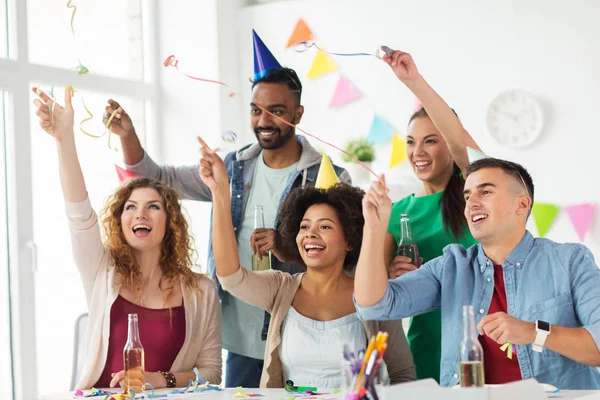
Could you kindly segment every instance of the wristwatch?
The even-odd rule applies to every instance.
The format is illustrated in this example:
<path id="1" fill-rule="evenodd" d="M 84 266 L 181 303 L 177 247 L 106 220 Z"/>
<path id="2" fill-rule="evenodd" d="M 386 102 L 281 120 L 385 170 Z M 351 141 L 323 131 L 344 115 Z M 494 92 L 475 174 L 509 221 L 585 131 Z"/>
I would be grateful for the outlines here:
<path id="1" fill-rule="evenodd" d="M 551 331 L 551 327 L 550 323 L 540 320 L 536 320 L 536 332 L 537 332 L 535 340 L 532 346 L 534 351 L 538 352 L 542 352 L 544 345 L 547 338 Z"/>

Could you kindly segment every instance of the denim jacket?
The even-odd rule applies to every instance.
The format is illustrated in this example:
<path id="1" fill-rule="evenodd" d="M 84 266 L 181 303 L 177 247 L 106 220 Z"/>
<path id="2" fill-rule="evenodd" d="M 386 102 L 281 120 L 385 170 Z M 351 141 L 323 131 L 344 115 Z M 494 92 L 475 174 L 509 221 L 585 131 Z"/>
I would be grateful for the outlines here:
<path id="1" fill-rule="evenodd" d="M 178 191 L 184 199 L 203 201 L 212 201 L 212 195 L 209 188 L 203 183 L 198 174 L 199 165 L 183 166 L 159 166 L 145 153 L 141 161 L 135 165 L 127 165 L 126 168 L 137 176 L 150 178 L 161 181 Z M 236 232 L 240 228 L 248 199 L 256 165 L 257 158 L 261 151 L 259 144 L 255 143 L 246 146 L 237 151 L 227 154 L 224 160 L 230 181 L 231 193 L 231 209 L 233 225 Z M 282 195 L 280 204 L 287 196 L 291 190 L 298 187 L 313 186 L 316 180 L 322 156 L 302 135 L 296 135 L 297 141 L 303 147 L 297 170 L 290 180 Z M 209 241 L 208 268 L 209 275 L 217 282 L 220 297 L 222 302 L 226 302 L 229 294 L 223 291 L 217 279 L 212 244 L 212 216 L 211 218 L 211 233 Z M 276 257 L 272 257 L 272 268 L 292 274 L 305 271 L 295 264 L 281 262 Z M 332 165 L 341 182 L 351 183 L 350 175 L 342 168 Z M 266 313 L 262 336 L 265 341 L 270 318 Z"/>
<path id="2" fill-rule="evenodd" d="M 525 321 L 534 322 L 539 319 L 562 327 L 583 327 L 589 332 L 596 344 L 600 345 L 600 272 L 590 251 L 582 244 L 560 244 L 547 239 L 535 238 L 527 231 L 521 241 L 502 264 L 507 298 L 508 314 Z M 462 335 L 461 320 L 463 304 L 474 306 L 476 325 L 487 314 L 494 290 L 494 270 L 492 262 L 487 258 L 480 244 L 467 248 L 454 244 L 445 247 L 443 255 L 425 264 L 421 268 L 389 281 L 388 290 L 378 304 L 368 307 L 357 306 L 358 314 L 363 320 L 397 319 L 441 309 L 442 319 L 441 385 L 453 386 L 459 383 L 458 368 L 458 350 Z M 518 361 L 523 379 L 534 378 L 543 383 L 548 383 L 563 389 L 600 389 L 600 374 L 596 368 L 582 364 L 544 348 L 542 353 L 534 352 L 531 345 L 517 345 Z"/>

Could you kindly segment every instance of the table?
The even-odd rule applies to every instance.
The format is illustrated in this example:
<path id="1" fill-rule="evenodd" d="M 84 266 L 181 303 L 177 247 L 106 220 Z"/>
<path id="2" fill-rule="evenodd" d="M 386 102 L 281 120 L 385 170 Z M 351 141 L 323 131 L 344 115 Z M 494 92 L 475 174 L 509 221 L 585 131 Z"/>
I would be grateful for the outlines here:
<path id="1" fill-rule="evenodd" d="M 578 399 L 585 400 L 600 400 L 600 391 L 586 391 L 567 390 L 552 394 L 548 394 L 548 399 L 555 399 L 574 400 Z M 256 397 L 253 399 L 278 400 L 288 400 L 292 396 L 283 389 L 244 389 L 244 393 L 249 394 L 263 394 L 265 397 Z M 198 393 L 191 396 L 180 397 L 181 399 L 216 400 L 231 400 L 233 395 L 237 391 L 234 389 L 225 389 L 220 392 L 210 392 Z M 68 400 L 77 399 L 84 400 L 84 398 L 73 396 L 73 392 L 61 393 L 41 397 L 40 400 Z M 343 400 L 343 396 L 339 394 L 333 394 L 333 390 L 327 390 L 328 394 L 310 397 L 310 399 L 319 400 L 336 399 Z M 165 390 L 158 390 L 154 393 L 163 393 L 171 391 L 167 389 Z M 103 397 L 94 397 L 86 399 L 103 400 Z M 172 397 L 173 400 L 179 397 Z"/>
<path id="2" fill-rule="evenodd" d="M 177 399 L 204 400 L 233 400 L 233 395 L 237 390 L 233 388 L 228 388 L 219 392 L 213 391 L 209 391 L 201 393 L 188 394 L 180 397 L 176 396 L 167 398 L 175 400 Z M 287 400 L 294 395 L 288 393 L 283 389 L 243 389 L 244 393 L 249 394 L 263 394 L 265 397 L 254 397 L 249 399 L 262 399 L 269 400 L 273 399 L 278 400 L 282 399 Z M 104 400 L 103 396 L 85 398 L 81 397 L 75 397 L 71 391 L 67 393 L 59 393 L 40 397 L 39 400 L 71 400 L 75 399 L 84 400 Z M 334 400 L 343 399 L 342 395 L 334 394 L 332 390 L 324 390 L 323 393 L 330 393 L 316 396 L 309 397 L 313 400 Z M 164 393 L 168 393 L 174 389 L 161 389 L 155 391 L 155 394 Z M 115 391 L 110 389 L 106 390 Z"/>

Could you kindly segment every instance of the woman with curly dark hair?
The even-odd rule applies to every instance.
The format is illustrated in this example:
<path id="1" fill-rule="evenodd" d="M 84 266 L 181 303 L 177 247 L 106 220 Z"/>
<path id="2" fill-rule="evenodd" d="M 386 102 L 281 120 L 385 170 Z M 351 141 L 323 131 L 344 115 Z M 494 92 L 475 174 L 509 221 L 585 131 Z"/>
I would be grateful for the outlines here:
<path id="1" fill-rule="evenodd" d="M 131 385 L 137 392 L 146 381 L 156 388 L 186 386 L 191 378 L 195 380 L 194 366 L 203 379 L 218 384 L 221 379 L 221 319 L 219 302 L 214 283 L 203 275 L 192 272 L 195 255 L 192 237 L 188 234 L 188 224 L 183 214 L 178 194 L 166 185 L 147 179 L 134 179 L 120 187 L 107 201 L 102 220 L 106 239 L 103 245 L 97 216 L 91 206 L 76 150 L 73 128 L 73 111 L 70 91 L 66 90 L 64 108 L 56 104 L 43 93 L 33 89 L 42 98 L 34 100 L 41 127 L 56 140 L 61 182 L 70 228 L 74 258 L 82 279 L 89 310 L 89 316 L 86 363 L 76 388 L 124 386 L 123 353 L 128 333 L 128 314 L 138 314 L 139 334 L 145 353 L 145 373 L 131 377 Z"/>
<path id="2" fill-rule="evenodd" d="M 359 322 L 352 300 L 353 280 L 348 273 L 357 261 L 361 245 L 364 220 L 362 210 L 363 190 L 344 184 L 339 184 L 325 191 L 309 187 L 296 189 L 289 194 L 280 208 L 278 230 L 282 238 L 283 249 L 289 259 L 301 259 L 307 272 L 293 275 L 277 270 L 254 271 L 240 264 L 231 216 L 229 186 L 225 165 L 221 159 L 201 141 L 203 146 L 200 173 L 201 179 L 211 190 L 213 197 L 213 249 L 218 277 L 224 289 L 247 303 L 264 309 L 271 314 L 260 387 L 281 388 L 288 379 L 299 385 L 326 388 L 340 387 L 342 347 L 345 343 L 356 349 L 365 348 L 369 338 L 381 330 L 389 333 L 388 349 L 384 359 L 391 382 L 398 383 L 416 379 L 414 365 L 400 321 L 379 322 L 373 321 Z"/>

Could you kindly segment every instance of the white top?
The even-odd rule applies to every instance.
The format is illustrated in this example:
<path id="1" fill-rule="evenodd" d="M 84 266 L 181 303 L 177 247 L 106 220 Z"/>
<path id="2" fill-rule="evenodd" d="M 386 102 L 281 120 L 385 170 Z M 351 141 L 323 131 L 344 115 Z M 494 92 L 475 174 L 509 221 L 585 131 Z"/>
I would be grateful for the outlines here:
<path id="1" fill-rule="evenodd" d="M 279 347 L 279 354 L 282 364 L 284 381 L 292 380 L 295 386 L 315 386 L 320 390 L 324 388 L 340 388 L 342 359 L 344 344 L 348 344 L 351 349 L 362 349 L 366 347 L 367 339 L 364 325 L 358 318 L 357 314 L 353 313 L 338 319 L 329 321 L 318 321 L 305 317 L 299 313 L 291 306 L 282 327 L 282 341 Z"/>
<path id="2" fill-rule="evenodd" d="M 264 164 L 262 151 L 258 157 L 249 194 L 238 236 L 238 250 L 241 265 L 246 268 L 252 269 L 252 256 L 250 244 L 250 238 L 254 230 L 254 210 L 256 205 L 263 205 L 265 228 L 273 229 L 282 194 L 287 186 L 292 175 L 297 169 L 297 163 L 283 169 L 273 169 Z M 265 343 L 261 337 L 264 323 L 265 311 L 261 309 L 250 305 L 232 296 L 228 296 L 222 304 L 223 326 L 223 347 L 231 352 L 256 359 L 264 359 Z"/>

